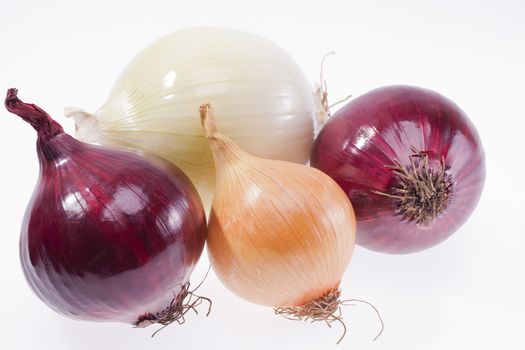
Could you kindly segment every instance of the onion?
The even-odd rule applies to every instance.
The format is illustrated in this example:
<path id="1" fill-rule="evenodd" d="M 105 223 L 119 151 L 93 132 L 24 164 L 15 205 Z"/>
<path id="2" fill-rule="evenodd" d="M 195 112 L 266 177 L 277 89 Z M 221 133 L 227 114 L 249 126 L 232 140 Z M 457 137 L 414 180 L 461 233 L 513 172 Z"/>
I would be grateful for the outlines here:
<path id="1" fill-rule="evenodd" d="M 450 100 L 430 90 L 407 86 L 390 86 L 374 90 L 354 99 L 336 113 L 325 125 L 316 140 L 312 154 L 311 164 L 328 174 L 341 186 L 353 203 L 357 219 L 357 244 L 373 250 L 391 253 L 410 253 L 431 247 L 448 238 L 465 222 L 475 208 L 483 188 L 485 173 L 484 152 L 476 129 L 462 110 Z"/>
<path id="2" fill-rule="evenodd" d="M 341 321 L 339 284 L 351 258 L 355 242 L 355 216 L 350 202 L 344 193 L 332 179 L 316 169 L 304 165 L 275 160 L 262 159 L 251 155 L 244 151 L 229 138 L 217 132 L 215 120 L 209 105 L 202 105 L 201 110 L 201 120 L 214 156 L 217 173 L 217 190 L 214 198 L 209 222 L 207 247 L 212 267 L 225 286 L 241 297 L 254 303 L 274 307 L 276 312 L 292 319 L 330 322 Z"/>
<path id="3" fill-rule="evenodd" d="M 234 30 L 215 28 L 194 28 L 177 32 L 162 38 L 143 50 L 129 63 L 116 82 L 106 103 L 93 115 L 74 109 L 68 109 L 66 115 L 76 118 L 77 138 L 87 142 L 128 147 L 149 152 L 171 161 L 183 170 L 195 184 L 208 209 L 215 184 L 213 159 L 198 121 L 193 115 L 203 100 L 209 101 L 222 111 L 219 120 L 224 134 L 229 136 L 243 148 L 257 156 L 303 163 L 308 161 L 313 141 L 313 129 L 315 110 L 312 88 L 300 69 L 288 54 L 271 42 L 258 36 Z"/>
<path id="4" fill-rule="evenodd" d="M 61 314 L 76 319 L 96 321 L 117 321 L 143 326 L 156 322 L 166 324 L 176 319 L 183 299 L 188 293 L 188 282 L 190 275 L 202 252 L 206 235 L 206 222 L 202 204 L 193 185 L 181 171 L 166 161 L 148 159 L 126 151 L 85 144 L 64 133 L 62 127 L 39 107 L 18 100 L 16 89 L 10 89 L 5 100 L 6 108 L 32 125 L 38 132 L 37 149 L 40 166 L 40 176 L 23 222 L 20 243 L 20 253 L 23 270 L 30 287 L 49 307 Z"/>

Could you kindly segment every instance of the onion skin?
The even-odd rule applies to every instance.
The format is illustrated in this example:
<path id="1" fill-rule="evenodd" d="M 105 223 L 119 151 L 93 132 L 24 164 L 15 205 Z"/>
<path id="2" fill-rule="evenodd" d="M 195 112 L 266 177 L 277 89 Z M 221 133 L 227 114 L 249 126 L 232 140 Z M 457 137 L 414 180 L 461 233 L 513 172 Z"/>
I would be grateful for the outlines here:
<path id="1" fill-rule="evenodd" d="M 129 148 L 154 154 L 172 162 L 186 173 L 198 190 L 208 212 L 215 186 L 215 171 L 213 165 L 213 158 L 194 112 L 203 101 L 209 101 L 222 111 L 219 117 L 223 133 L 230 137 L 244 149 L 259 157 L 284 160 L 305 164 L 309 158 L 314 139 L 314 128 L 315 110 L 312 86 L 299 67 L 285 51 L 267 39 L 248 33 L 231 29 L 208 27 L 197 27 L 174 32 L 156 41 L 137 54 L 127 65 L 115 83 L 108 99 L 94 115 L 69 109 L 66 115 L 76 119 L 76 137 L 85 142 Z"/>
<path id="2" fill-rule="evenodd" d="M 255 157 L 246 152 L 230 139 L 217 131 L 214 115 L 210 105 L 201 105 L 201 120 L 214 157 L 217 174 L 217 190 L 214 196 L 208 227 L 207 247 L 211 265 L 222 283 L 235 294 L 248 301 L 262 305 L 276 307 L 300 307 L 311 302 L 317 301 L 338 288 L 342 277 L 351 259 L 355 242 L 355 216 L 351 203 L 335 182 L 322 172 L 301 164 Z"/>
<path id="3" fill-rule="evenodd" d="M 479 136 L 474 126 L 462 110 L 450 100 L 432 91 L 412 86 L 388 86 L 371 91 L 349 102 L 326 123 L 316 139 L 312 153 L 311 165 L 330 175 L 346 193 L 354 206 L 357 219 L 357 244 L 375 251 L 400 254 L 416 252 L 433 246 L 447 239 L 466 221 L 476 206 L 483 188 L 485 176 L 485 157 Z M 410 168 L 410 156 L 414 148 L 428 155 L 429 169 L 438 173 L 442 156 L 446 175 L 450 181 L 450 191 L 447 206 L 432 220 L 423 224 L 407 219 L 399 209 L 399 201 L 378 193 L 391 193 L 399 178 L 390 167 L 398 161 L 402 166 Z"/>
<path id="4" fill-rule="evenodd" d="M 205 215 L 202 204 L 194 187 L 184 173 L 166 161 L 148 158 L 126 151 L 85 144 L 64 133 L 59 125 L 45 114 L 53 126 L 49 128 L 33 125 L 38 131 L 37 149 L 40 166 L 40 176 L 23 222 L 20 243 L 20 257 L 25 276 L 33 291 L 51 308 L 61 314 L 76 319 L 96 321 L 114 321 L 138 324 L 143 315 L 155 314 L 168 307 L 187 281 L 202 252 L 206 235 Z M 45 113 L 33 105 L 24 104 L 16 98 L 16 90 L 11 89 L 6 100 L 6 107 L 26 120 L 30 119 L 27 113 Z"/>

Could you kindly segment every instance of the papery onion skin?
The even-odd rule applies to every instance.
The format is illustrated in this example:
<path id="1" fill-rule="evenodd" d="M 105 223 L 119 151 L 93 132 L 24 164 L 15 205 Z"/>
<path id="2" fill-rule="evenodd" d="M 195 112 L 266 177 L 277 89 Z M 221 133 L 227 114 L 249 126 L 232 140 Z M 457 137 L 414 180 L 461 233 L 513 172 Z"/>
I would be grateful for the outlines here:
<path id="1" fill-rule="evenodd" d="M 178 169 L 164 160 L 147 158 L 127 151 L 85 144 L 64 133 L 61 127 L 36 106 L 22 103 L 16 96 L 16 90 L 11 89 L 6 100 L 6 108 L 28 121 L 33 114 L 38 133 L 37 148 L 40 170 L 38 182 L 24 218 L 20 241 L 20 257 L 25 276 L 33 291 L 52 309 L 70 318 L 94 321 L 113 321 L 138 324 L 141 317 L 163 311 L 177 295 L 188 279 L 203 250 L 206 234 L 206 222 L 202 204 L 195 189 L 187 177 Z"/>
<path id="2" fill-rule="evenodd" d="M 476 206 L 483 188 L 485 176 L 485 157 L 480 138 L 474 126 L 463 111 L 450 100 L 431 90 L 409 86 L 388 86 L 373 90 L 351 101 L 338 111 L 324 126 L 317 138 L 312 152 L 311 165 L 327 173 L 341 186 L 353 203 L 357 219 L 357 244 L 372 250 L 389 253 L 412 253 L 431 247 L 443 241 L 455 232 L 468 218 Z M 445 208 L 432 220 L 422 223 L 407 219 L 399 209 L 399 201 L 379 193 L 390 194 L 400 179 L 390 167 L 397 162 L 411 170 L 410 156 L 415 150 L 424 151 L 428 155 L 429 167 L 434 173 L 439 172 L 441 159 L 443 157 L 446 175 L 450 181 L 450 191 Z"/>
<path id="3" fill-rule="evenodd" d="M 107 101 L 93 116 L 83 113 L 68 112 L 77 122 L 77 137 L 83 141 L 134 148 L 158 155 L 174 163 L 188 175 L 199 191 L 207 209 L 210 205 L 215 183 L 215 175 L 212 156 L 194 113 L 203 100 L 208 101 L 221 110 L 219 118 L 222 131 L 249 152 L 260 157 L 285 160 L 304 164 L 308 161 L 313 141 L 315 110 L 312 87 L 300 69 L 287 53 L 270 41 L 259 36 L 231 29 L 202 27 L 178 31 L 158 40 L 142 51 L 128 64 L 116 82 Z"/>
<path id="4" fill-rule="evenodd" d="M 334 290 L 338 290 L 341 279 L 350 261 L 355 243 L 355 216 L 350 201 L 336 183 L 322 172 L 301 164 L 255 157 L 245 152 L 230 139 L 216 132 L 212 114 L 208 105 L 202 105 L 201 116 L 214 157 L 217 171 L 217 190 L 215 194 L 208 226 L 207 248 L 212 267 L 224 285 L 239 296 L 251 302 L 267 306 L 282 307 L 300 306 L 319 299 Z"/>

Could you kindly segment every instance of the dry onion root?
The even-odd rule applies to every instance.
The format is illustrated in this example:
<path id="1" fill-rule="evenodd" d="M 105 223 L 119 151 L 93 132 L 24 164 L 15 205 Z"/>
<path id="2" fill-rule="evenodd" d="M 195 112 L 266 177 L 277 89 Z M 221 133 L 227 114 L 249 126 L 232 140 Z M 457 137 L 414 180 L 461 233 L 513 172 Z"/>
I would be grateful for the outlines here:
<path id="1" fill-rule="evenodd" d="M 276 313 L 291 318 L 325 322 L 342 321 L 340 312 L 339 287 L 342 276 L 350 261 L 355 243 L 355 215 L 351 204 L 346 195 L 335 182 L 322 172 L 306 166 L 289 162 L 259 158 L 246 153 L 229 138 L 218 132 L 213 112 L 209 104 L 203 104 L 200 109 L 201 121 L 214 158 L 217 182 L 209 221 L 207 246 L 212 267 L 225 286 L 242 298 L 258 304 L 274 307 Z"/>
<path id="2" fill-rule="evenodd" d="M 310 302 L 301 306 L 287 307 L 278 307 L 274 308 L 275 315 L 280 315 L 290 320 L 299 321 L 307 321 L 314 322 L 323 321 L 330 327 L 333 322 L 339 322 L 343 328 L 343 332 L 337 343 L 338 344 L 342 341 L 346 334 L 347 330 L 346 324 L 343 321 L 341 306 L 351 306 L 353 302 L 357 302 L 364 303 L 373 308 L 377 315 L 381 324 L 380 330 L 373 340 L 373 341 L 377 340 L 384 330 L 384 324 L 379 312 L 375 306 L 367 301 L 359 299 L 354 299 L 340 300 L 340 289 L 333 289 L 320 298 Z"/>
<path id="3" fill-rule="evenodd" d="M 195 293 L 205 281 L 211 268 L 210 265 L 203 279 L 194 289 L 190 290 L 190 282 L 186 282 L 182 287 L 179 293 L 163 311 L 153 314 L 149 312 L 141 315 L 133 325 L 137 328 L 144 328 L 152 324 L 158 323 L 163 326 L 152 333 L 151 337 L 153 337 L 173 322 L 177 322 L 180 326 L 186 322 L 185 316 L 187 312 L 192 311 L 197 315 L 199 314 L 197 307 L 201 305 L 203 301 L 208 303 L 208 308 L 205 315 L 209 316 L 211 312 L 212 302 L 210 298 L 204 296 L 198 295 Z"/>

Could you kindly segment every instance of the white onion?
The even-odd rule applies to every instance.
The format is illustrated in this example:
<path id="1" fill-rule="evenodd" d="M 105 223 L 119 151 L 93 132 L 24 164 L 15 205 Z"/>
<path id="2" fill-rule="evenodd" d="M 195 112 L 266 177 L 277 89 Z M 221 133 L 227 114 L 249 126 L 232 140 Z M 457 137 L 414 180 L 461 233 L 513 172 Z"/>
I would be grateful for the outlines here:
<path id="1" fill-rule="evenodd" d="M 89 142 L 128 147 L 155 154 L 173 162 L 189 176 L 197 188 L 208 208 L 215 184 L 215 175 L 212 156 L 200 125 L 198 109 L 201 104 L 209 102 L 214 105 L 223 134 L 229 136 L 245 150 L 259 157 L 284 160 L 302 163 L 307 162 L 313 141 L 315 107 L 312 87 L 297 65 L 286 52 L 268 40 L 258 36 L 234 30 L 215 28 L 194 28 L 176 32 L 158 40 L 138 54 L 128 65 L 118 79 L 107 102 L 93 115 L 77 110 L 69 110 L 66 114 L 76 119 L 77 138 Z"/>

